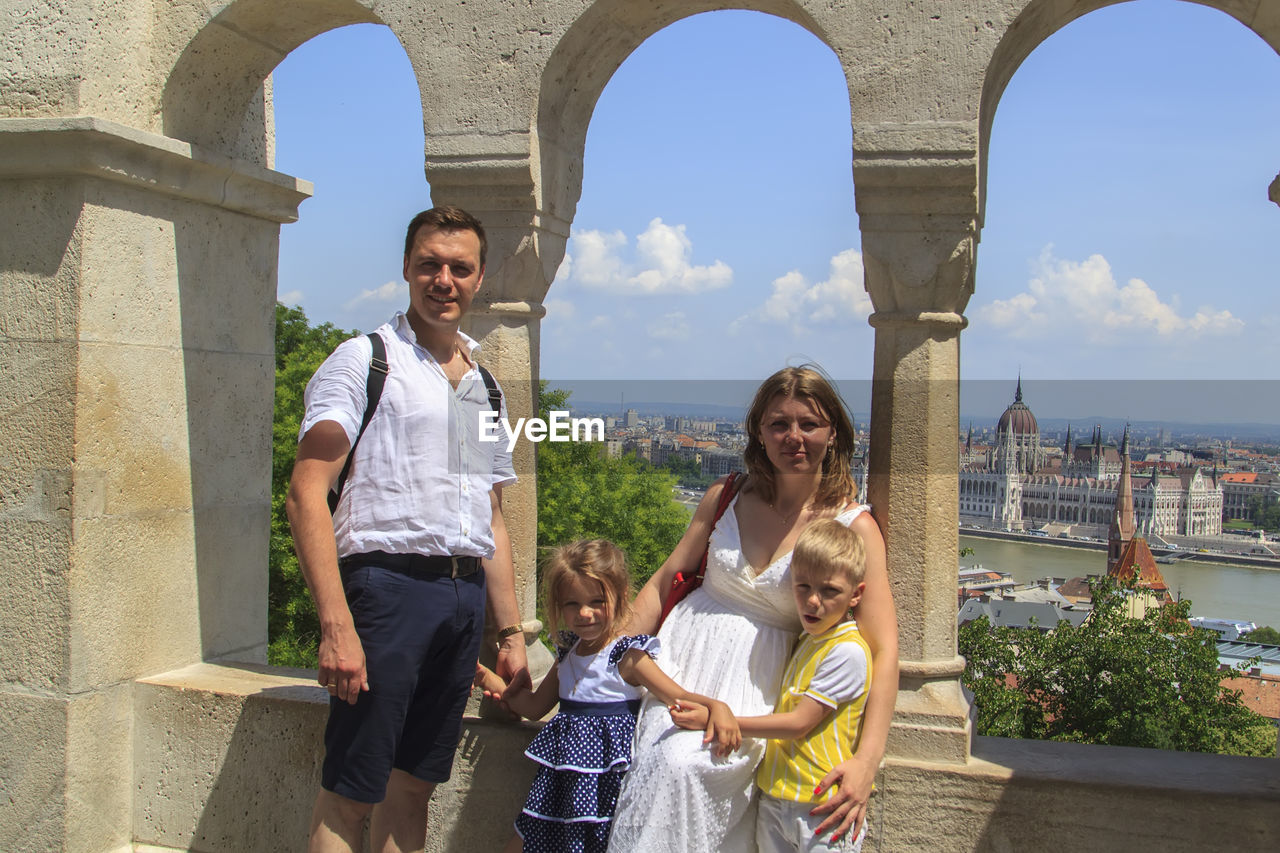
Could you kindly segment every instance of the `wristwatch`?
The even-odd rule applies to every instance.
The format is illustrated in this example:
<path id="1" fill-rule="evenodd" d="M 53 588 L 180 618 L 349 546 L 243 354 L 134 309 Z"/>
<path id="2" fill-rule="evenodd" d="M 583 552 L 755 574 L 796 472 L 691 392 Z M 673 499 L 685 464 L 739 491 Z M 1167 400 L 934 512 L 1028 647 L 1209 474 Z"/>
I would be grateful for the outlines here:
<path id="1" fill-rule="evenodd" d="M 512 635 L 519 633 L 523 633 L 524 629 L 522 623 L 518 623 L 503 628 L 497 632 L 497 639 L 501 641 Z"/>

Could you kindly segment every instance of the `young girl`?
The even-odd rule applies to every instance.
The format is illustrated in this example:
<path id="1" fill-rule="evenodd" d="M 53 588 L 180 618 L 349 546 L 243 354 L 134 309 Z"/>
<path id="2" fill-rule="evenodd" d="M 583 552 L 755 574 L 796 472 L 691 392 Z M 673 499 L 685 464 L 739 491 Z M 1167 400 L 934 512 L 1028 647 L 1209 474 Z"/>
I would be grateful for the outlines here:
<path id="1" fill-rule="evenodd" d="M 536 736 L 525 754 L 541 765 L 516 826 L 517 835 L 507 846 L 508 853 L 603 853 L 606 849 L 613 812 L 622 776 L 630 764 L 632 739 L 643 686 L 670 706 L 693 700 L 710 708 L 704 743 L 715 742 L 715 753 L 722 755 L 736 749 L 741 741 L 735 720 L 723 703 L 687 692 L 661 671 L 652 658 L 659 652 L 657 639 L 649 636 L 619 636 L 630 610 L 628 573 L 623 552 L 611 542 L 601 539 L 575 542 L 556 548 L 544 566 L 544 605 L 552 634 L 561 638 L 558 660 L 535 691 L 524 690 L 508 698 L 508 707 L 525 718 L 540 719 L 559 701 L 561 710 Z M 493 698 L 507 687 L 495 673 L 477 664 L 476 683 Z"/>

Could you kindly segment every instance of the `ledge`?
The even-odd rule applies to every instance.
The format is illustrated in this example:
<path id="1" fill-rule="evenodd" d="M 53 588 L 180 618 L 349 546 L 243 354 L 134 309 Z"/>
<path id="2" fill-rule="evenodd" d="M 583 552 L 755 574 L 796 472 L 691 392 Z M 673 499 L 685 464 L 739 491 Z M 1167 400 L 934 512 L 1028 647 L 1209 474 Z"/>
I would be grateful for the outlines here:
<path id="1" fill-rule="evenodd" d="M 1280 761 L 1274 758 L 1254 758 L 1127 747 L 1117 747 L 977 736 L 973 738 L 971 771 L 1004 780 L 1016 777 L 1054 783 L 1073 783 L 1104 787 L 1129 787 L 1182 792 L 1211 792 L 1217 796 L 1235 796 L 1272 801 L 1280 808 Z"/>
<path id="2" fill-rule="evenodd" d="M 1052 850 L 1056 853 L 1096 853 L 1100 850 L 1153 853 L 1280 849 L 1280 760 L 976 737 L 969 762 L 953 764 L 889 757 L 878 780 L 867 851 L 927 851 L 939 853 L 998 850 Z M 305 835 L 317 783 L 327 696 L 309 671 L 246 665 L 198 664 L 135 682 L 134 711 L 134 842 L 138 851 L 196 850 L 224 851 L 294 849 Z M 430 853 L 478 853 L 502 847 L 536 767 L 521 755 L 537 727 L 466 718 L 451 780 L 436 791 L 427 846 Z"/>
<path id="3" fill-rule="evenodd" d="M 309 182 L 197 148 L 191 144 L 94 117 L 66 117 L 58 118 L 0 118 L 0 179 L 62 177 L 86 177 L 116 182 L 181 199 L 203 203 L 279 223 L 296 222 L 298 205 L 313 193 Z"/>

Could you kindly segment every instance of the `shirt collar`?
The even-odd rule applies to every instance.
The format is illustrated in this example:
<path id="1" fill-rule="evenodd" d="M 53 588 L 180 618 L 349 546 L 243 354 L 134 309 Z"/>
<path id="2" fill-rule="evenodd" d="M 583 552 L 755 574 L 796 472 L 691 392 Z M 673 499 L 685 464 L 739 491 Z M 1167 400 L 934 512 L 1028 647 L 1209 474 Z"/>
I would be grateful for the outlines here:
<path id="1" fill-rule="evenodd" d="M 410 325 L 405 313 L 401 311 L 395 314 L 390 323 L 393 330 L 396 334 L 408 343 L 427 352 L 417 341 L 416 334 Z M 458 332 L 459 345 L 467 350 L 470 360 L 474 362 L 474 356 L 479 352 L 481 344 L 460 330 Z"/>

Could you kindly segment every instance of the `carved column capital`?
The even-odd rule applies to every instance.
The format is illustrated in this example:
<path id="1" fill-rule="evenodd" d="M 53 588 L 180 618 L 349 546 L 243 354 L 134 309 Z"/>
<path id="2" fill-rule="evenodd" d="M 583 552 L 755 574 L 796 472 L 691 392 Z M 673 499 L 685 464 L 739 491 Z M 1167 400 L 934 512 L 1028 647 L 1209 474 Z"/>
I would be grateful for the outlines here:
<path id="1" fill-rule="evenodd" d="M 963 125 L 938 124 L 855 130 L 854 177 L 868 290 L 878 311 L 892 314 L 925 312 L 962 314 L 973 289 L 974 257 L 979 230 L 977 138 Z"/>

